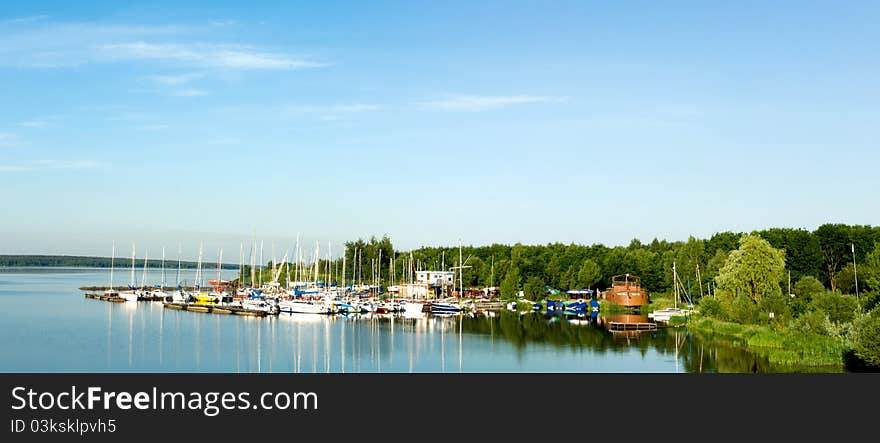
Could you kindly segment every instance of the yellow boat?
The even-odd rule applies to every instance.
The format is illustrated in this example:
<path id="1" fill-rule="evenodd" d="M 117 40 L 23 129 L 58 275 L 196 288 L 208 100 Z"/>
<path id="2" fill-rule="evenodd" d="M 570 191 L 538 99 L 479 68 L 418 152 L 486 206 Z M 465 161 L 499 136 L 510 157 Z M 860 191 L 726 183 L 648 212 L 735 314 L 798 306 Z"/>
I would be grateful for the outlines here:
<path id="1" fill-rule="evenodd" d="M 201 303 L 210 304 L 217 303 L 220 299 L 216 296 L 205 293 L 200 293 L 192 296 L 196 303 Z"/>

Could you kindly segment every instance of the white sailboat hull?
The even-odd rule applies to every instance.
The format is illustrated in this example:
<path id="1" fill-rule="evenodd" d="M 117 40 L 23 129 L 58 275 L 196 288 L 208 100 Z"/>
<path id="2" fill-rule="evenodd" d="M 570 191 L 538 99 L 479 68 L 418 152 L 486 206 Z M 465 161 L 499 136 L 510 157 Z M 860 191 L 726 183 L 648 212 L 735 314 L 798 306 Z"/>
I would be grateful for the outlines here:
<path id="1" fill-rule="evenodd" d="M 332 304 L 324 302 L 314 302 L 298 300 L 287 300 L 279 302 L 279 308 L 280 312 L 291 313 L 329 314 L 333 312 Z"/>
<path id="2" fill-rule="evenodd" d="M 135 291 L 123 291 L 118 294 L 120 298 L 122 298 L 126 300 L 127 301 L 137 301 L 138 295 Z"/>
<path id="3" fill-rule="evenodd" d="M 423 312 L 424 304 L 425 303 L 413 301 L 406 301 L 401 303 L 401 307 L 403 308 L 404 313 L 409 315 L 416 314 L 420 314 Z"/>

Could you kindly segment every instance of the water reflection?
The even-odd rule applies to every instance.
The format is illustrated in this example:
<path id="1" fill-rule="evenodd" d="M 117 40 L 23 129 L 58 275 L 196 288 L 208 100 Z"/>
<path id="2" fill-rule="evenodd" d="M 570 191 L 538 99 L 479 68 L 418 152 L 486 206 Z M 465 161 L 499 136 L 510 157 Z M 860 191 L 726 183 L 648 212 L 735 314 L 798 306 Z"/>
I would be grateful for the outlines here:
<path id="1" fill-rule="evenodd" d="M 683 328 L 671 328 L 646 331 L 610 331 L 611 322 L 645 322 L 646 316 L 554 316 L 500 312 L 487 316 L 454 315 L 407 317 L 388 314 L 361 314 L 342 316 L 287 314 L 266 318 L 237 317 L 165 310 L 159 303 L 107 304 L 103 306 L 106 311 L 106 357 L 103 367 L 88 370 L 264 372 L 471 372 L 546 371 L 559 372 L 582 371 L 620 372 L 765 372 L 773 370 L 767 361 L 735 346 L 695 337 Z M 122 314 L 126 340 L 121 348 L 114 332 L 114 321 Z M 120 369 L 114 349 L 125 349 L 125 366 Z"/>

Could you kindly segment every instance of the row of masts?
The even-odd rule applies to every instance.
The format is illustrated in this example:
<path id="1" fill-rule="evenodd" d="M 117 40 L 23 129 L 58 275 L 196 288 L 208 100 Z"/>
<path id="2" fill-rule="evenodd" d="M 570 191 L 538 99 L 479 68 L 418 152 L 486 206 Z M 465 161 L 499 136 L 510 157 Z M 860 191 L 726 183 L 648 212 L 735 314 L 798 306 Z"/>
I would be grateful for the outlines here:
<path id="1" fill-rule="evenodd" d="M 252 241 L 250 251 L 250 285 L 254 287 L 263 287 L 265 282 L 278 287 L 281 274 L 286 270 L 286 285 L 288 289 L 306 283 L 318 286 L 320 282 L 320 243 L 316 241 L 314 253 L 307 262 L 297 234 L 294 256 L 291 261 L 288 253 L 284 255 L 280 264 L 276 262 L 274 242 L 271 247 L 273 256 L 270 282 L 263 281 L 263 265 L 264 241 L 260 241 L 258 251 L 256 240 Z M 413 284 L 416 280 L 416 273 L 420 265 L 414 258 L 411 250 L 408 255 L 403 256 L 404 263 L 401 281 L 397 281 L 395 262 L 395 256 L 388 257 L 389 273 L 388 280 L 393 284 Z M 334 281 L 334 275 L 339 279 L 340 273 L 339 260 L 333 260 L 332 251 L 332 243 L 328 242 L 324 273 L 329 287 Z M 355 248 L 353 252 L 352 279 L 359 287 L 364 288 L 363 249 Z M 370 260 L 370 276 L 366 279 L 370 284 L 370 289 L 378 288 L 382 281 L 382 250 L 380 249 L 377 257 Z M 194 284 L 197 288 L 204 286 L 202 266 L 204 244 L 200 242 Z M 459 265 L 449 268 L 458 271 L 460 291 L 464 291 L 463 269 L 472 267 L 464 265 L 461 243 L 459 240 Z M 240 242 L 238 286 L 244 287 L 244 242 Z M 136 288 L 135 270 L 136 256 L 136 244 L 132 241 L 130 288 Z M 166 272 L 166 252 L 163 246 L 161 258 L 162 277 L 160 287 L 164 289 L 167 285 Z M 110 290 L 114 287 L 114 278 L 116 242 L 113 241 L 110 272 Z M 223 254 L 223 248 L 219 248 L 218 253 L 216 285 L 222 285 L 221 273 Z M 346 287 L 347 254 L 342 254 L 341 281 L 342 287 Z M 144 256 L 144 261 L 140 287 L 146 287 L 146 276 L 149 258 L 147 250 Z M 181 265 L 182 247 L 178 243 L 177 270 L 177 283 L 181 284 Z M 444 250 L 442 257 L 441 269 L 446 270 Z"/>

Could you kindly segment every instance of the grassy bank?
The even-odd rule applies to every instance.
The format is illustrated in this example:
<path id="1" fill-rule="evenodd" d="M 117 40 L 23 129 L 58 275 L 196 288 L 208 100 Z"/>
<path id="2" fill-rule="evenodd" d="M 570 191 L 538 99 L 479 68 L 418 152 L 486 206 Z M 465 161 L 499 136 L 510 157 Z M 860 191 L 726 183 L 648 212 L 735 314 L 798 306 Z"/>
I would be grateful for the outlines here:
<path id="1" fill-rule="evenodd" d="M 752 351 L 767 358 L 771 364 L 783 367 L 812 367 L 838 371 L 844 369 L 844 353 L 848 350 L 842 340 L 832 337 L 815 334 L 805 334 L 782 331 L 773 331 L 770 327 L 761 325 L 743 325 L 705 317 L 698 317 L 692 319 L 687 325 L 688 330 L 699 335 L 721 336 L 747 348 Z"/>

